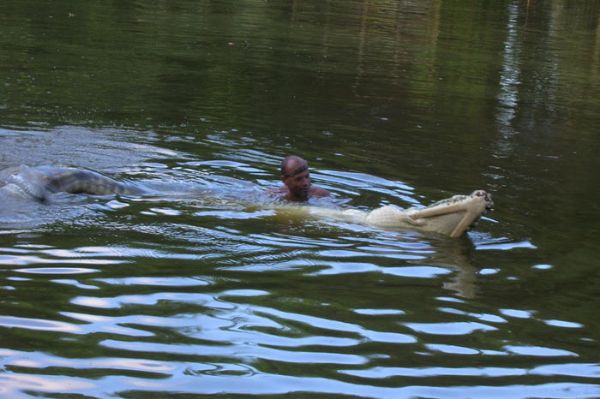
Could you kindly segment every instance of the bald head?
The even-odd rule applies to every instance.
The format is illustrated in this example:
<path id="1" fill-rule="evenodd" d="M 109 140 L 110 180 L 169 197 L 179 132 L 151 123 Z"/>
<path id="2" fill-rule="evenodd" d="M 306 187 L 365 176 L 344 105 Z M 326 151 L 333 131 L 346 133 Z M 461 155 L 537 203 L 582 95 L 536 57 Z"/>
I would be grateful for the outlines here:
<path id="1" fill-rule="evenodd" d="M 308 165 L 307 161 L 300 157 L 295 155 L 290 155 L 283 159 L 280 169 L 282 178 L 286 178 L 291 177 L 308 170 Z"/>

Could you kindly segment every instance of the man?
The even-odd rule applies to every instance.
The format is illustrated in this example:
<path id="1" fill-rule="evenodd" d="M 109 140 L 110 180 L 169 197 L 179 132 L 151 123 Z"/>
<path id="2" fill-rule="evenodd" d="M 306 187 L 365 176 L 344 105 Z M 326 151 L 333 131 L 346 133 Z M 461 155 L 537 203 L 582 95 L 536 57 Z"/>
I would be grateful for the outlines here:
<path id="1" fill-rule="evenodd" d="M 285 157 L 281 164 L 281 180 L 285 183 L 283 187 L 279 188 L 277 192 L 284 200 L 296 202 L 304 202 L 311 198 L 317 198 L 326 197 L 330 195 L 329 191 L 311 184 L 310 174 L 307 161 L 295 155 Z"/>

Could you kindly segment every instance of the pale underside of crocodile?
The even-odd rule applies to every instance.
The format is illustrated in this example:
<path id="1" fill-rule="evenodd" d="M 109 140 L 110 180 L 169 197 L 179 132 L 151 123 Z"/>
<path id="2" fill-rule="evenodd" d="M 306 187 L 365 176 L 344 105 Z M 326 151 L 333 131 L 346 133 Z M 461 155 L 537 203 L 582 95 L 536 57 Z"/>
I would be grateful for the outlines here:
<path id="1" fill-rule="evenodd" d="M 435 203 L 427 207 L 403 209 L 392 205 L 385 206 L 369 211 L 353 209 L 341 209 L 309 206 L 288 208 L 287 212 L 298 212 L 305 213 L 310 216 L 328 218 L 360 224 L 386 228 L 412 229 L 438 233 L 454 238 L 460 237 L 487 211 L 494 207 L 490 194 L 482 190 L 477 190 L 469 195 L 457 195 Z"/>
<path id="2" fill-rule="evenodd" d="M 283 204 L 267 204 L 267 208 L 275 208 L 279 215 L 326 218 L 385 228 L 413 229 L 443 234 L 454 238 L 463 235 L 493 204 L 490 194 L 482 190 L 478 190 L 469 195 L 456 195 L 426 207 L 404 209 L 391 205 L 382 207 L 369 211 L 328 207 L 287 205 Z M 51 194 L 56 192 L 85 193 L 95 195 L 122 194 L 145 194 L 144 188 L 129 182 L 121 182 L 93 171 L 73 168 L 41 167 L 30 167 L 24 165 L 0 171 L 0 196 L 18 192 L 44 203 Z"/>

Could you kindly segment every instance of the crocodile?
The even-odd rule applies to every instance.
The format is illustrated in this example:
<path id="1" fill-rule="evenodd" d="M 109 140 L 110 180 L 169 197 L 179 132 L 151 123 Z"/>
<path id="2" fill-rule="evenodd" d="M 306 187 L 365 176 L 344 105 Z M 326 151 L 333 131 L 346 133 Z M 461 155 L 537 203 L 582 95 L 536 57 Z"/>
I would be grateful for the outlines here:
<path id="1" fill-rule="evenodd" d="M 476 190 L 468 195 L 456 195 L 434 203 L 426 207 L 402 209 L 394 205 L 387 205 L 368 211 L 353 209 L 342 209 L 311 206 L 304 207 L 298 206 L 287 208 L 283 213 L 297 212 L 309 216 L 332 219 L 382 228 L 407 229 L 412 229 L 438 233 L 454 238 L 460 237 L 479 220 L 483 214 L 493 209 L 494 205 L 491 194 L 483 190 Z"/>
<path id="2" fill-rule="evenodd" d="M 61 192 L 77 194 L 81 193 L 95 195 L 126 194 L 142 194 L 146 191 L 136 184 L 128 182 L 121 182 L 91 170 L 85 169 L 66 167 L 43 166 L 31 167 L 23 165 L 0 171 L 0 183 L 4 183 L 3 190 L 19 191 L 41 202 L 46 202 L 51 194 Z"/>
<path id="3" fill-rule="evenodd" d="M 490 194 L 483 190 L 477 190 L 468 195 L 456 195 L 425 207 L 404 209 L 391 205 L 383 206 L 370 211 L 320 206 L 283 204 L 262 204 L 266 208 L 274 208 L 278 215 L 327 218 L 383 228 L 413 229 L 443 234 L 454 238 L 462 236 L 483 214 L 493 208 L 493 202 Z M 115 194 L 142 195 L 152 193 L 148 189 L 138 183 L 116 180 L 91 170 L 67 167 L 40 166 L 32 167 L 23 165 L 0 171 L 0 199 L 8 194 L 19 193 L 45 203 L 53 193 L 63 192 L 76 194 L 81 193 L 93 195 L 108 195 Z"/>

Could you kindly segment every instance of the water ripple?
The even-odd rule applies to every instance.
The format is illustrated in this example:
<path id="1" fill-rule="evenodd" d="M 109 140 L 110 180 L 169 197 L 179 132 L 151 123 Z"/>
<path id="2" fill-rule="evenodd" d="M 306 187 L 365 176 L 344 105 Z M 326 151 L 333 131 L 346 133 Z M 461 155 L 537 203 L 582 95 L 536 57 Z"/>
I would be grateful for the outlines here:
<path id="1" fill-rule="evenodd" d="M 40 319 L 0 315 L 0 326 L 7 328 L 19 328 L 33 330 L 58 332 L 75 333 L 82 333 L 82 331 L 77 325 L 51 320 L 44 320 Z"/>
<path id="2" fill-rule="evenodd" d="M 358 365 L 367 363 L 368 359 L 359 355 L 339 354 L 331 352 L 308 352 L 273 349 L 259 346 L 239 343 L 235 345 L 193 345 L 148 343 L 111 340 L 106 340 L 98 343 L 105 347 L 127 352 L 162 353 L 173 355 L 182 355 L 192 357 L 202 357 L 235 358 L 244 359 L 247 363 L 259 360 L 267 360 L 288 363 L 299 363 L 351 365 Z"/>
<path id="3" fill-rule="evenodd" d="M 405 326 L 417 332 L 434 335 L 468 335 L 478 331 L 495 331 L 497 328 L 484 324 L 475 322 L 445 322 L 443 323 L 404 323 Z"/>

